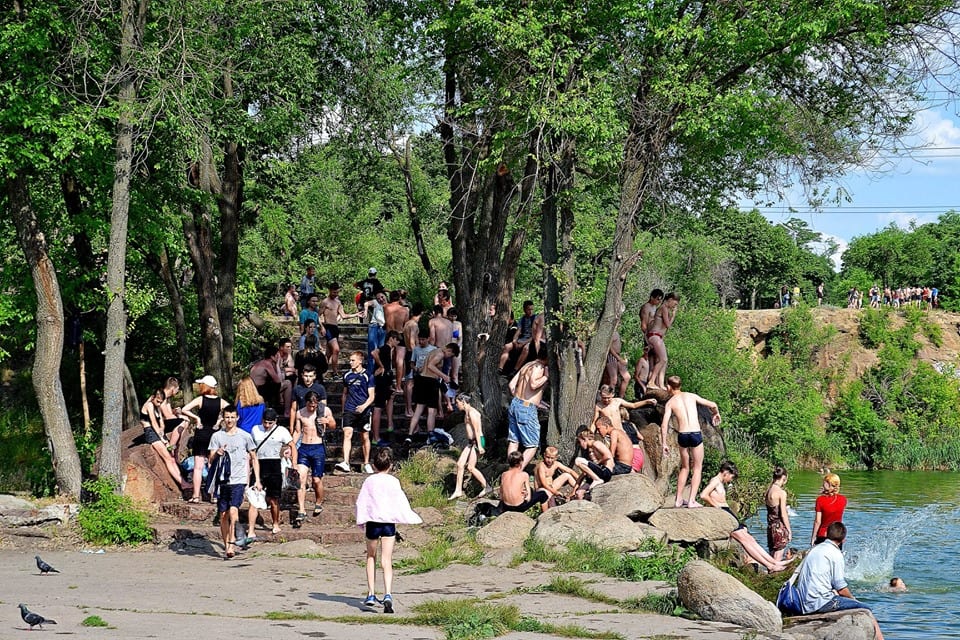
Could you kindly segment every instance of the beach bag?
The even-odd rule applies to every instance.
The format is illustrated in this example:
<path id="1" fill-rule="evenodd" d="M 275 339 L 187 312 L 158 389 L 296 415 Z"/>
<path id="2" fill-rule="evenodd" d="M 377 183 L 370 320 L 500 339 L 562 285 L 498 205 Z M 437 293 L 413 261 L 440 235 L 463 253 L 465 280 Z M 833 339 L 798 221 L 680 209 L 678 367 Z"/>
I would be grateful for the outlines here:
<path id="1" fill-rule="evenodd" d="M 784 615 L 791 616 L 802 615 L 802 600 L 799 592 L 795 584 L 800 569 L 799 565 L 791 577 L 784 583 L 779 592 L 776 604 L 778 608 Z"/>

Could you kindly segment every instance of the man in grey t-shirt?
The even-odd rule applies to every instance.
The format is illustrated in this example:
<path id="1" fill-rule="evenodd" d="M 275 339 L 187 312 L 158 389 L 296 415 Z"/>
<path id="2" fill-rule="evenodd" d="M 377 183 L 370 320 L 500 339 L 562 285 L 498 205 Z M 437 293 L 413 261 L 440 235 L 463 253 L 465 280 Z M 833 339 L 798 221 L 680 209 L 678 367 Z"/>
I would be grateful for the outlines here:
<path id="1" fill-rule="evenodd" d="M 220 515 L 220 527 L 225 549 L 225 558 L 233 558 L 236 552 L 235 527 L 239 517 L 239 508 L 243 501 L 252 465 L 255 477 L 255 488 L 261 489 L 259 462 L 255 453 L 256 446 L 250 434 L 237 428 L 238 413 L 236 406 L 231 404 L 225 407 L 222 412 L 222 429 L 213 434 L 209 447 L 209 459 L 211 467 L 218 456 L 227 455 L 230 461 L 230 476 L 226 483 L 220 486 L 218 500 L 218 511 Z"/>

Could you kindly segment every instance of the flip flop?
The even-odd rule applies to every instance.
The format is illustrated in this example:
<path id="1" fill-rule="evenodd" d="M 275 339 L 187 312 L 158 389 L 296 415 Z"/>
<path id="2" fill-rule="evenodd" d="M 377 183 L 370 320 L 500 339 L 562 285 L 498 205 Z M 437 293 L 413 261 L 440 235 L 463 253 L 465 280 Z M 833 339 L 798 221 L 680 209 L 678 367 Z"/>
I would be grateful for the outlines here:
<path id="1" fill-rule="evenodd" d="M 199 504 L 201 503 L 201 499 L 196 497 L 192 497 L 186 501 L 190 504 Z"/>

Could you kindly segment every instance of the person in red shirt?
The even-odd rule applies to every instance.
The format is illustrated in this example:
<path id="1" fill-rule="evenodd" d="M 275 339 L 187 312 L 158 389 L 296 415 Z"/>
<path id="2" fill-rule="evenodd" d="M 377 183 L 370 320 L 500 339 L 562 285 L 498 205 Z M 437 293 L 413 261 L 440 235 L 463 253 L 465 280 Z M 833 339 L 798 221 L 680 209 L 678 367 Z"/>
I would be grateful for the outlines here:
<path id="1" fill-rule="evenodd" d="M 829 473 L 824 476 L 821 494 L 817 499 L 815 505 L 815 516 L 811 540 L 811 547 L 826 540 L 828 527 L 831 523 L 842 521 L 844 510 L 847 504 L 847 499 L 840 492 L 840 477 L 833 473 Z"/>

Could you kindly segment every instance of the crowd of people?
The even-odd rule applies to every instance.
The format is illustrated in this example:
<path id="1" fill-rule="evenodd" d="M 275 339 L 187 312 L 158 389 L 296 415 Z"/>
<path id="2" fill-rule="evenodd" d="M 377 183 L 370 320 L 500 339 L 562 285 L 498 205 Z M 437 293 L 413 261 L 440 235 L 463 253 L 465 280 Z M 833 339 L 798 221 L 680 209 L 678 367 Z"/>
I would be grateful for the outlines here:
<path id="1" fill-rule="evenodd" d="M 360 434 L 361 470 L 368 475 L 357 502 L 357 522 L 366 528 L 368 606 L 382 605 L 385 612 L 393 612 L 391 559 L 397 524 L 420 522 L 390 471 L 393 462 L 390 442 L 379 437 L 384 414 L 388 431 L 394 429 L 394 398 L 401 395 L 410 421 L 408 439 L 418 432 L 423 417 L 427 432 L 434 432 L 440 411 L 462 411 L 468 443 L 459 454 L 452 500 L 464 498 L 464 481 L 472 478 L 480 488 L 478 498 L 495 490 L 478 466 L 486 450 L 482 415 L 469 394 L 457 392 L 462 331 L 447 283 L 440 283 L 432 311 L 406 302 L 404 291 L 386 291 L 372 267 L 367 278 L 357 283 L 356 311 L 347 312 L 340 300 L 340 285 L 331 282 L 322 301 L 316 289 L 315 272 L 311 267 L 297 287 L 287 288 L 281 313 L 297 320 L 299 333 L 268 348 L 237 386 L 233 404 L 220 396 L 217 380 L 209 374 L 197 379 L 198 396 L 178 410 L 169 401 L 179 390 L 179 382 L 171 377 L 140 408 L 146 440 L 193 503 L 207 498 L 200 471 L 217 462 L 230 461 L 215 494 L 227 558 L 255 538 L 254 527 L 260 508 L 270 513 L 273 534 L 280 532 L 279 500 L 285 482 L 296 481 L 297 511 L 291 522 L 295 528 L 305 522 L 308 480 L 313 489 L 314 517 L 323 513 L 326 432 L 339 426 L 327 402 L 326 381 L 342 381 L 343 458 L 333 468 L 350 473 L 354 432 Z M 614 334 L 591 421 L 575 431 L 575 453 L 567 465 L 559 459 L 558 442 L 542 447 L 539 415 L 549 376 L 543 317 L 526 300 L 499 356 L 499 371 L 508 377 L 507 470 L 499 477 L 499 511 L 547 510 L 569 500 L 590 499 L 593 490 L 618 475 L 643 472 L 645 462 L 643 434 L 631 420 L 630 411 L 658 405 L 649 390 L 666 391 L 660 434 L 664 457 L 670 454 L 669 428 L 676 428 L 680 462 L 674 508 L 712 507 L 729 512 L 737 522 L 730 535 L 751 560 L 773 572 L 785 570 L 792 558 L 787 549 L 793 537 L 786 500 L 787 471 L 777 466 L 766 494 L 768 550 L 762 549 L 726 503 L 726 486 L 738 477 L 736 466 L 727 461 L 700 492 L 704 449 L 699 410 L 709 411 L 713 427 L 722 423 L 717 403 L 683 389 L 680 377 L 667 375 L 668 357 L 664 339 L 676 317 L 680 296 L 654 289 L 640 311 L 644 347 L 631 376 L 619 334 Z M 810 557 L 801 567 L 799 582 L 806 591 L 804 614 L 859 606 L 837 574 L 836 554 L 823 545 L 842 547 L 841 520 L 847 500 L 839 494 L 839 477 L 828 473 L 817 505 Z M 347 371 L 340 372 L 339 323 L 346 318 L 357 318 L 367 326 L 367 350 L 349 353 Z M 245 539 L 236 539 L 240 507 L 250 490 L 264 492 L 264 504 L 258 509 L 251 501 Z M 184 481 L 177 460 L 181 448 L 189 448 L 190 483 Z M 376 597 L 375 570 L 378 549 L 385 581 L 383 598 Z M 624 397 L 632 378 L 636 401 Z"/>
<path id="2" fill-rule="evenodd" d="M 939 288 L 927 286 L 919 287 L 881 287 L 874 283 L 868 290 L 868 304 L 870 308 L 880 308 L 881 306 L 895 308 L 904 308 L 911 307 L 915 308 L 932 309 L 940 307 Z M 864 295 L 857 287 L 853 287 L 848 291 L 847 300 L 848 308 L 862 308 Z"/>

